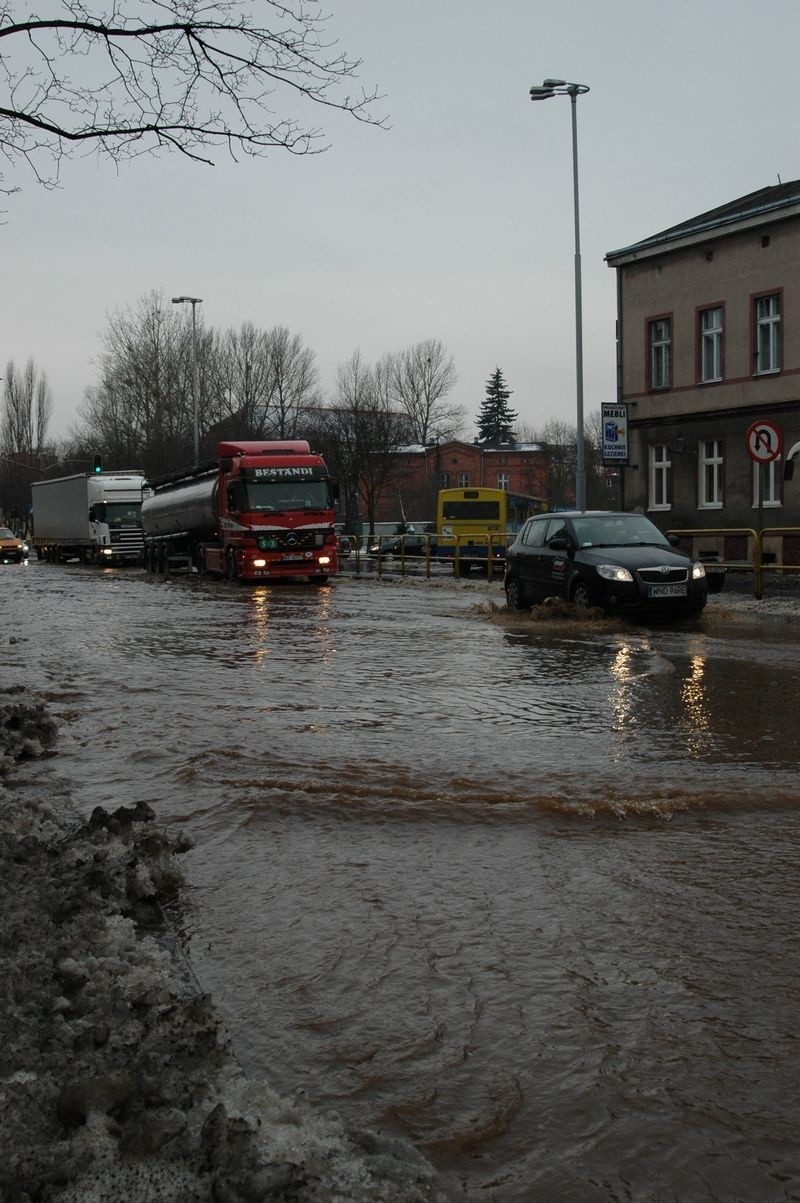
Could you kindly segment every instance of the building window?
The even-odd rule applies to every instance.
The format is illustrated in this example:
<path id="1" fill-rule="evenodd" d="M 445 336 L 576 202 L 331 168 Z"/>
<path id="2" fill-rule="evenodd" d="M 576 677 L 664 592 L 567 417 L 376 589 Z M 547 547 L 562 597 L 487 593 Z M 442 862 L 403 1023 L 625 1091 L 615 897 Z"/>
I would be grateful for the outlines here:
<path id="1" fill-rule="evenodd" d="M 497 488 L 503 490 L 507 491 L 509 487 L 509 474 L 502 472 L 497 475 Z"/>
<path id="2" fill-rule="evenodd" d="M 721 305 L 700 311 L 700 371 L 699 378 L 702 383 L 723 380 L 723 311 Z"/>
<path id="3" fill-rule="evenodd" d="M 723 503 L 723 445 L 722 440 L 701 440 L 699 444 L 699 508 L 721 508 Z"/>
<path id="4" fill-rule="evenodd" d="M 445 489 L 450 488 L 450 477 L 449 473 L 444 472 L 440 474 L 440 488 Z"/>
<path id="5" fill-rule="evenodd" d="M 665 317 L 650 321 L 648 326 L 649 338 L 649 370 L 650 376 L 649 385 L 650 389 L 668 389 L 671 385 L 671 318 Z"/>
<path id="6" fill-rule="evenodd" d="M 654 510 L 663 510 L 671 508 L 671 496 L 670 492 L 671 476 L 671 460 L 669 454 L 669 448 L 665 445 L 652 445 L 650 449 L 649 466 L 649 509 Z"/>
<path id="7" fill-rule="evenodd" d="M 755 346 L 754 351 L 755 373 L 779 372 L 781 365 L 781 335 L 780 331 L 781 311 L 781 299 L 779 293 L 755 298 Z"/>
<path id="8" fill-rule="evenodd" d="M 469 487 L 469 474 L 464 472 L 459 474 L 458 481 L 458 488 L 465 488 Z"/>
<path id="9" fill-rule="evenodd" d="M 763 473 L 761 486 L 762 490 L 761 499 L 763 506 L 776 508 L 782 504 L 781 492 L 782 462 L 780 458 L 765 464 L 753 463 L 753 506 L 757 507 L 759 503 L 759 472 Z"/>

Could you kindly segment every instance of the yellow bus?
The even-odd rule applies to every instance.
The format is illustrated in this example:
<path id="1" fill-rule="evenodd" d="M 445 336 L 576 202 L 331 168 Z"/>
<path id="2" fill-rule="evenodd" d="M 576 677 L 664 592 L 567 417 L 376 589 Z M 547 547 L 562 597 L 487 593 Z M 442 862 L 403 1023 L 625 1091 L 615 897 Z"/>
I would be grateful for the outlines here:
<path id="1" fill-rule="evenodd" d="M 541 498 L 519 494 L 496 488 L 466 487 L 439 490 L 437 506 L 437 558 L 454 560 L 454 574 L 460 575 L 476 568 L 493 575 L 503 571 L 507 547 L 530 516 L 548 510 L 547 503 Z"/>

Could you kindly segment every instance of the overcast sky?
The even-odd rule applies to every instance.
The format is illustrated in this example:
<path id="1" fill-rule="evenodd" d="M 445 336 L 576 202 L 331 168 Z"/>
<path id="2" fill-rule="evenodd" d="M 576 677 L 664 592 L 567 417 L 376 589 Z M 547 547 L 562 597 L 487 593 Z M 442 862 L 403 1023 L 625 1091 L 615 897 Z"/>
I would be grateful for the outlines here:
<path id="1" fill-rule="evenodd" d="M 575 419 L 574 259 L 570 103 L 566 96 L 533 104 L 528 87 L 550 76 L 588 84 L 592 90 L 578 101 L 586 413 L 615 398 L 615 281 L 605 254 L 758 188 L 800 178 L 797 81 L 800 14 L 799 0 L 671 0 L 668 5 L 636 0 L 322 0 L 343 49 L 362 59 L 361 81 L 380 88 L 390 129 L 374 129 L 328 109 L 310 113 L 312 123 L 323 123 L 332 148 L 322 156 L 299 158 L 277 151 L 262 159 L 204 167 L 172 155 L 115 168 L 91 156 L 68 164 L 60 191 L 45 192 L 23 171 L 14 180 L 24 191 L 6 200 L 0 295 L 0 362 L 33 360 L 48 374 L 54 398 L 53 436 L 67 433 L 87 386 L 93 383 L 107 317 L 154 290 L 201 297 L 204 322 L 216 328 L 285 325 L 315 351 L 326 393 L 333 395 L 337 368 L 358 348 L 368 362 L 427 338 L 439 339 L 454 357 L 459 380 L 453 397 L 469 411 L 469 439 L 490 373 L 501 367 L 522 424 L 535 428 L 550 418 Z"/>

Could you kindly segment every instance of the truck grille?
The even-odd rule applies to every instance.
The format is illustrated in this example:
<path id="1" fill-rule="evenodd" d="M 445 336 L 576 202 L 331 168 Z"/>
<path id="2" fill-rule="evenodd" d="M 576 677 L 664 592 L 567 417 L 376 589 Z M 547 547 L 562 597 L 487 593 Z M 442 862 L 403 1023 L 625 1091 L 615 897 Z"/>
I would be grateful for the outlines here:
<path id="1" fill-rule="evenodd" d="M 275 538 L 278 551 L 303 551 L 322 546 L 324 542 L 324 533 L 319 530 L 304 530 L 302 531 L 288 531 L 282 532 L 270 531 L 270 536 Z"/>
<path id="2" fill-rule="evenodd" d="M 143 546 L 143 533 L 141 527 L 121 527 L 110 530 L 110 542 L 114 554 L 131 558 L 137 558 L 142 550 Z"/>

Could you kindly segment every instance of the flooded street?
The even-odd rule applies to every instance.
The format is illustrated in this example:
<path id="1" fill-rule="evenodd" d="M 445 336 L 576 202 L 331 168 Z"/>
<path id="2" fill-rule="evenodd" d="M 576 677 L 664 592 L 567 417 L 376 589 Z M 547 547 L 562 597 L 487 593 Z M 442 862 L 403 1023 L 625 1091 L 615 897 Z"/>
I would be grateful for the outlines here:
<path id="1" fill-rule="evenodd" d="M 409 1137 L 438 1167 L 447 1198 L 494 1203 L 760 1203 L 800 1198 L 797 889 L 800 813 L 795 700 L 800 692 L 800 624 L 746 621 L 715 597 L 700 620 L 672 627 L 544 622 L 502 612 L 500 584 L 343 577 L 326 587 L 258 586 L 34 563 L 0 570 L 6 656 L 3 685 L 27 684 L 44 695 L 61 724 L 59 755 L 25 770 L 38 781 L 64 782 L 86 808 L 149 801 L 162 821 L 189 831 L 197 844 L 182 860 L 190 885 L 183 924 L 193 968 L 228 1020 L 242 1066 L 358 1126 L 388 1128 Z"/>

